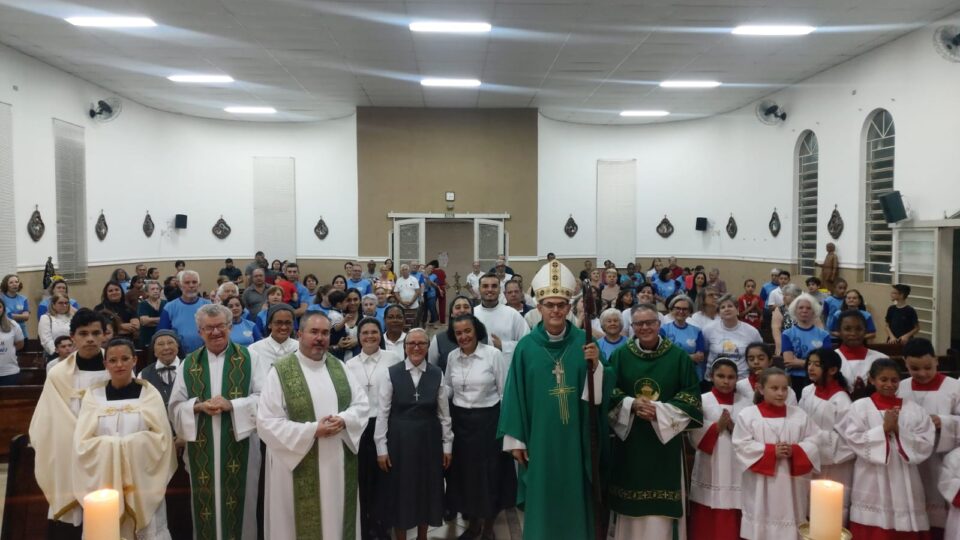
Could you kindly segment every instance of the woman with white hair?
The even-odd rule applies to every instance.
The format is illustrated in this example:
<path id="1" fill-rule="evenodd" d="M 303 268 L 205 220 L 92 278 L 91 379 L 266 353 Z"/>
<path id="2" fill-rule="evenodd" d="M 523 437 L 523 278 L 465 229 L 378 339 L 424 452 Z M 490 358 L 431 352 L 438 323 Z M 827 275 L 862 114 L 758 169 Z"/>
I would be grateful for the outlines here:
<path id="1" fill-rule="evenodd" d="M 792 284 L 788 284 L 781 289 L 784 301 L 782 305 L 775 306 L 772 311 L 771 320 L 771 328 L 775 346 L 774 356 L 781 356 L 782 352 L 782 344 L 781 339 L 782 333 L 790 328 L 794 323 L 789 311 L 789 307 L 792 303 L 802 292 L 799 286 Z"/>
<path id="2" fill-rule="evenodd" d="M 830 334 L 825 330 L 816 326 L 816 321 L 820 320 L 822 309 L 820 302 L 814 297 L 808 293 L 801 293 L 789 305 L 789 314 L 793 321 L 792 326 L 782 332 L 781 341 L 783 358 L 787 373 L 790 377 L 792 386 L 797 395 L 801 394 L 804 386 L 810 383 L 806 368 L 806 360 L 810 353 L 830 343 Z"/>
<path id="3" fill-rule="evenodd" d="M 623 327 L 621 317 L 621 312 L 615 308 L 612 307 L 605 310 L 600 314 L 599 321 L 603 336 L 597 343 L 604 357 L 609 359 L 613 352 L 628 340 L 622 333 Z"/>

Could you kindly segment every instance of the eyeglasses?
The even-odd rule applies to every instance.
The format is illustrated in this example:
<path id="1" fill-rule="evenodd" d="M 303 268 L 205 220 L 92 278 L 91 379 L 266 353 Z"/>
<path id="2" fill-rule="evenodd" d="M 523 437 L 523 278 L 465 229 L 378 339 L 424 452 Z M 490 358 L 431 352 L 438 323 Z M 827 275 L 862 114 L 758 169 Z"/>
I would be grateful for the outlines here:
<path id="1" fill-rule="evenodd" d="M 541 302 L 541 306 L 548 311 L 562 311 L 565 307 L 569 306 L 569 303 L 555 303 Z"/>
<path id="2" fill-rule="evenodd" d="M 405 342 L 405 345 L 410 347 L 413 348 L 424 348 L 428 347 L 429 344 L 426 342 Z"/>
<path id="3" fill-rule="evenodd" d="M 651 320 L 647 320 L 637 321 L 632 322 L 632 326 L 640 328 L 644 328 L 644 327 L 648 328 L 656 326 L 660 323 L 659 319 L 655 319 Z"/>
<path id="4" fill-rule="evenodd" d="M 227 328 L 227 324 L 219 324 L 221 325 L 209 326 L 204 326 L 199 329 L 205 333 L 212 333 L 215 331 L 226 332 Z"/>
<path id="5" fill-rule="evenodd" d="M 673 311 L 684 312 L 689 312 L 690 310 L 689 308 L 685 307 L 675 306 L 677 307 L 672 308 Z"/>

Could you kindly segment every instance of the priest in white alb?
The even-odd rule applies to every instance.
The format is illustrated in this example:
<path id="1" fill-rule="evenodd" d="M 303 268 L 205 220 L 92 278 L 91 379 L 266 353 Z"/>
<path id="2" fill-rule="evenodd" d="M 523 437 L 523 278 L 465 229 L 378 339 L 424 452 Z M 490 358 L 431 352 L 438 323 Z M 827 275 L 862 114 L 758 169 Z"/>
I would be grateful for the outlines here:
<path id="1" fill-rule="evenodd" d="M 323 312 L 309 312 L 301 319 L 298 352 L 278 360 L 268 375 L 261 395 L 257 421 L 259 434 L 267 446 L 265 514 L 265 534 L 270 540 L 317 539 L 355 540 L 360 535 L 357 459 L 359 443 L 368 421 L 368 399 L 362 385 L 340 360 L 329 354 L 331 322 Z"/>
<path id="2" fill-rule="evenodd" d="M 474 308 L 474 315 L 483 323 L 487 330 L 490 344 L 494 346 L 501 351 L 508 367 L 512 362 L 513 354 L 518 342 L 530 332 L 530 328 L 522 315 L 514 308 L 500 303 L 501 283 L 499 278 L 494 274 L 486 274 L 479 279 L 481 303 Z"/>

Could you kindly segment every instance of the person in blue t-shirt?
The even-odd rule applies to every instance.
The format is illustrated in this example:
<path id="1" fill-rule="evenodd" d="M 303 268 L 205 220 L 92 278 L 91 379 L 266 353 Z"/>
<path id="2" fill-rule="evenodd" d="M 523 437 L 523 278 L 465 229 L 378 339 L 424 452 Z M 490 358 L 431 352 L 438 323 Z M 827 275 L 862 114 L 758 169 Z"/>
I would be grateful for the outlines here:
<path id="1" fill-rule="evenodd" d="M 843 312 L 853 310 L 859 311 L 864 317 L 866 324 L 866 333 L 864 339 L 869 341 L 875 337 L 877 331 L 875 322 L 870 314 L 867 310 L 861 293 L 855 289 L 848 289 L 845 294 L 843 303 L 835 310 L 831 314 L 827 321 L 825 326 L 833 338 L 834 342 L 839 344 L 840 340 L 839 330 L 840 322 L 840 316 Z"/>
<path id="2" fill-rule="evenodd" d="M 830 334 L 825 330 L 817 326 L 822 308 L 817 299 L 808 293 L 802 293 L 792 301 L 788 309 L 793 322 L 791 326 L 782 332 L 781 341 L 781 351 L 785 367 L 791 381 L 791 386 L 797 395 L 802 395 L 803 388 L 810 383 L 806 368 L 806 360 L 811 352 L 830 344 Z"/>
<path id="3" fill-rule="evenodd" d="M 700 328 L 687 322 L 688 317 L 692 314 L 693 302 L 685 295 L 676 295 L 669 303 L 669 307 L 673 320 L 661 326 L 660 332 L 661 336 L 665 337 L 682 349 L 689 355 L 694 364 L 699 382 L 704 380 L 706 363 L 704 361 L 706 356 L 707 348 L 703 334 Z"/>
<path id="4" fill-rule="evenodd" d="M 159 330 L 174 330 L 180 338 L 181 344 L 181 355 L 186 355 L 202 346 L 203 342 L 199 334 L 195 317 L 197 312 L 203 305 L 210 304 L 209 300 L 200 297 L 200 278 L 197 272 L 190 270 L 184 270 L 181 275 L 180 288 L 182 293 L 180 297 L 167 303 L 164 307 L 157 328 Z"/>
<path id="5" fill-rule="evenodd" d="M 346 280 L 347 289 L 356 289 L 360 292 L 361 296 L 372 293 L 372 285 L 370 281 L 361 277 L 362 269 L 359 263 L 354 263 L 350 270 L 351 274 L 350 279 Z"/>
<path id="6" fill-rule="evenodd" d="M 0 282 L 0 297 L 4 304 L 7 317 L 13 320 L 18 324 L 25 339 L 28 337 L 26 324 L 30 317 L 30 311 L 28 299 L 19 293 L 22 285 L 17 275 L 10 274 L 3 277 L 2 282 Z"/>
<path id="7" fill-rule="evenodd" d="M 234 296 L 229 298 L 223 302 L 223 305 L 230 309 L 233 317 L 230 335 L 230 341 L 239 345 L 248 346 L 262 339 L 262 335 L 256 323 L 245 318 L 243 314 L 245 310 L 242 301 L 239 297 Z"/>
<path id="8" fill-rule="evenodd" d="M 421 285 L 424 292 L 424 300 L 423 321 L 427 326 L 439 324 L 439 319 L 437 303 L 438 293 L 438 279 L 437 275 L 433 273 L 434 267 L 428 264 L 424 267 L 424 271 L 422 275 Z"/>
<path id="9" fill-rule="evenodd" d="M 609 359 L 614 351 L 626 343 L 627 339 L 622 332 L 622 327 L 621 312 L 615 308 L 608 308 L 602 312 L 599 318 L 600 327 L 604 335 L 601 339 L 597 340 L 597 344 L 605 359 Z"/>
<path id="10" fill-rule="evenodd" d="M 848 285 L 847 281 L 843 278 L 839 278 L 835 281 L 833 293 L 827 296 L 823 302 L 823 312 L 821 318 L 825 322 L 836 313 L 843 311 L 842 307 L 844 303 Z"/>
<path id="11" fill-rule="evenodd" d="M 762 304 L 766 307 L 770 293 L 774 290 L 780 287 L 779 277 L 780 269 L 774 267 L 770 272 L 770 281 L 763 284 L 759 294 L 762 300 Z"/>
<path id="12" fill-rule="evenodd" d="M 666 304 L 673 295 L 679 292 L 683 292 L 683 285 L 680 279 L 672 277 L 672 271 L 668 268 L 663 268 L 653 282 L 653 284 L 657 301 Z"/>

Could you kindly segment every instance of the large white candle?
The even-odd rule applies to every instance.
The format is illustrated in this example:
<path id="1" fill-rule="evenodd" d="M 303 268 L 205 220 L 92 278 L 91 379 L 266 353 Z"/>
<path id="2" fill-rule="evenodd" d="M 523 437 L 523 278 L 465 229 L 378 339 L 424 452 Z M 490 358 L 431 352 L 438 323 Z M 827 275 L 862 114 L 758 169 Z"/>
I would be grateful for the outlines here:
<path id="1" fill-rule="evenodd" d="M 843 484 L 828 480 L 812 480 L 811 485 L 810 520 L 810 536 L 812 540 L 837 540 L 841 538 L 843 511 L 843 498 L 844 488 Z"/>
<path id="2" fill-rule="evenodd" d="M 85 540 L 120 540 L 120 517 L 119 494 L 115 489 L 102 489 L 88 494 L 84 497 L 83 508 L 83 531 Z"/>

